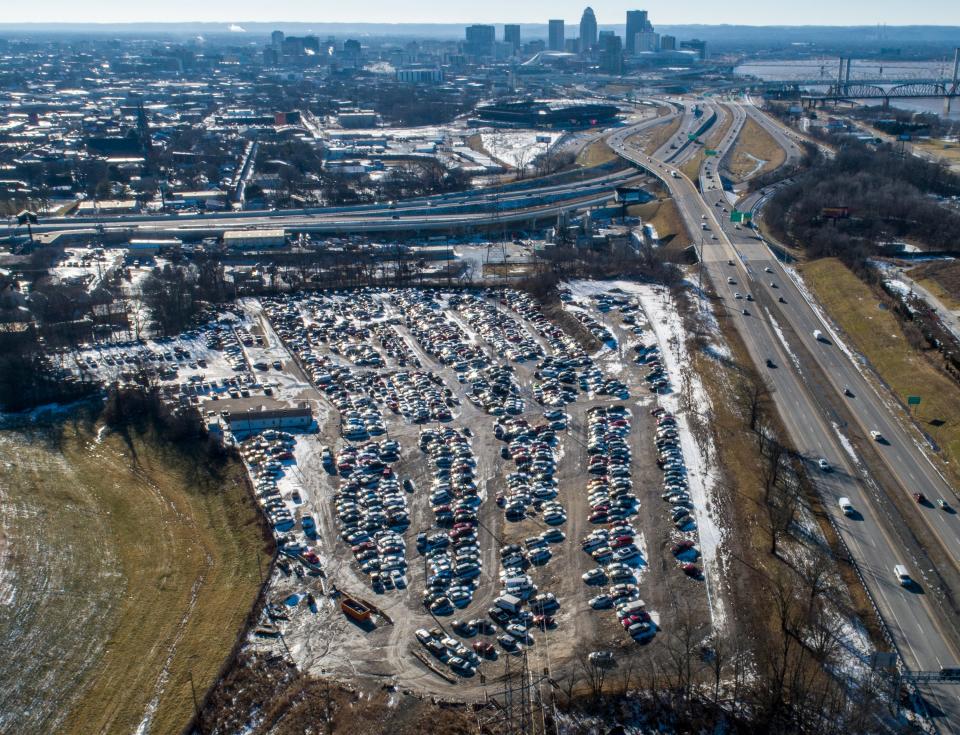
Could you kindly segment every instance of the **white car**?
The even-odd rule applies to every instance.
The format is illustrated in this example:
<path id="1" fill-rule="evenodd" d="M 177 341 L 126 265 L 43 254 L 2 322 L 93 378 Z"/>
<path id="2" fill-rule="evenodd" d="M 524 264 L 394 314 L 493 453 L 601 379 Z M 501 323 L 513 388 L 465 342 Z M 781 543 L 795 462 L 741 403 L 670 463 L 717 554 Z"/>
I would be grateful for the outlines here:
<path id="1" fill-rule="evenodd" d="M 823 458 L 818 459 L 818 465 L 819 469 L 825 472 L 831 471 L 831 467 L 829 463 Z"/>
<path id="2" fill-rule="evenodd" d="M 873 430 L 870 431 L 870 435 L 873 440 L 877 442 L 884 442 L 884 437 L 879 431 Z"/>

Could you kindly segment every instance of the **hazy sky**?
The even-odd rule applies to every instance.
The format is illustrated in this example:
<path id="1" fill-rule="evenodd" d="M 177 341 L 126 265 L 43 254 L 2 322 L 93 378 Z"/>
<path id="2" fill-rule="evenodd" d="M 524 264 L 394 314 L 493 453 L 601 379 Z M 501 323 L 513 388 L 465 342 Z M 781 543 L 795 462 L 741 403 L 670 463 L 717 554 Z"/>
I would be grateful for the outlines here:
<path id="1" fill-rule="evenodd" d="M 3 0 L 2 22 L 266 21 L 339 22 L 539 22 L 558 17 L 577 23 L 585 3 L 581 0 L 364 0 L 353 2 L 325 0 L 46 0 L 37 3 Z M 719 23 L 757 25 L 870 25 L 880 23 L 895 25 L 960 25 L 960 1 L 956 0 L 746 0 L 645 0 L 592 0 L 599 24 L 624 22 L 624 10 L 634 8 L 648 9 L 653 24 Z"/>

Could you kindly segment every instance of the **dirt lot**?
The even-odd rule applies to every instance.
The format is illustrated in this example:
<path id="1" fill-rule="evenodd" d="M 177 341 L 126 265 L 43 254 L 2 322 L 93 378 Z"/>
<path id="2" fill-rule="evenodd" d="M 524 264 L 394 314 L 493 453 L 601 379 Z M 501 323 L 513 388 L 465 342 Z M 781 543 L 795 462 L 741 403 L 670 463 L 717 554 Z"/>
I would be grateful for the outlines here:
<path id="1" fill-rule="evenodd" d="M 212 684 L 233 643 L 258 588 L 257 552 L 263 544 L 257 511 L 246 493 L 240 465 L 227 465 L 215 476 L 207 472 L 198 458 L 185 458 L 149 436 L 134 434 L 126 438 L 98 429 L 80 412 L 28 429 L 5 428 L 0 434 L 4 456 L 17 459 L 0 465 L 0 648 L 18 655 L 0 657 L 0 681 L 7 682 L 0 696 L 0 731 L 28 733 L 134 732 L 141 724 L 156 732 L 175 732 L 185 725 L 192 711 L 189 673 L 200 693 Z"/>
<path id="2" fill-rule="evenodd" d="M 766 131 L 749 116 L 732 150 L 724 162 L 734 181 L 740 182 L 773 170 L 782 165 L 786 157 L 786 153 Z"/>
<path id="3" fill-rule="evenodd" d="M 886 309 L 880 308 L 881 298 L 836 259 L 821 259 L 803 265 L 802 272 L 811 289 L 832 317 L 853 342 L 852 347 L 865 356 L 880 376 L 905 405 L 907 395 L 920 395 L 924 399 L 917 417 L 924 431 L 928 432 L 942 448 L 949 462 L 948 471 L 953 472 L 960 455 L 960 391 L 952 379 L 938 369 L 925 355 L 911 347 L 896 318 Z"/>
<path id="4" fill-rule="evenodd" d="M 469 430 L 477 486 L 484 500 L 478 508 L 481 577 L 469 605 L 448 615 L 429 615 L 422 602 L 428 559 L 414 548 L 413 538 L 420 531 L 436 532 L 429 497 L 433 466 L 417 443 L 422 431 L 438 423 L 416 424 L 389 410 L 382 410 L 386 437 L 400 444 L 400 459 L 391 467 L 398 477 L 411 480 L 415 490 L 408 498 L 410 521 L 405 535 L 407 567 L 403 589 L 374 590 L 339 533 L 335 498 L 343 480 L 322 465 L 322 448 L 328 446 L 338 453 L 350 442 L 341 436 L 341 423 L 331 405 L 317 433 L 296 436 L 295 465 L 286 470 L 280 487 L 285 498 L 296 487 L 298 519 L 308 514 L 316 519 L 318 534 L 312 545 L 323 562 L 320 576 L 276 573 L 270 598 L 280 605 L 287 604 L 281 640 L 259 640 L 253 649 L 280 653 L 311 674 L 371 682 L 390 682 L 422 692 L 470 698 L 482 696 L 484 686 L 501 674 L 507 654 L 500 650 L 500 660 L 481 663 L 478 676 L 464 679 L 427 655 L 438 675 L 412 654 L 426 652 L 412 635 L 417 628 L 437 628 L 457 640 L 451 621 L 486 617 L 486 611 L 500 590 L 498 548 L 549 529 L 536 514 L 512 523 L 492 499 L 507 490 L 505 479 L 516 467 L 500 455 L 503 444 L 493 438 L 494 417 L 468 398 L 469 381 L 458 380 L 458 371 L 429 355 L 416 331 L 426 317 L 411 318 L 410 306 L 400 311 L 386 293 L 362 304 L 369 313 L 384 306 L 372 319 L 385 319 L 406 347 L 456 398 L 452 420 L 438 425 Z M 652 396 L 643 389 L 642 369 L 629 361 L 629 348 L 637 340 L 616 315 L 598 312 L 591 301 L 572 304 L 611 330 L 617 346 L 604 345 L 595 357 L 604 374 L 634 385 L 629 399 L 585 393 L 567 406 L 568 428 L 557 433 L 557 499 L 565 511 L 564 541 L 551 545 L 552 556 L 546 564 L 526 569 L 541 592 L 553 592 L 561 604 L 555 628 L 534 632 L 535 643 L 529 647 L 530 668 L 550 670 L 557 677 L 575 664 L 580 651 L 601 649 L 625 652 L 637 650 L 611 610 L 592 610 L 586 602 L 603 589 L 585 585 L 578 577 L 597 563 L 579 549 L 580 540 L 593 528 L 585 488 L 587 410 L 596 405 L 627 404 L 633 416 L 629 437 L 633 486 L 641 504 L 633 520 L 642 554 L 637 572 L 644 602 L 666 633 L 656 635 L 649 648 L 660 651 L 680 608 L 699 626 L 707 624 L 704 582 L 684 577 L 670 551 L 676 533 L 664 513 L 653 441 Z M 449 294 L 438 294 L 433 316 L 456 328 L 494 364 L 506 364 L 494 334 L 480 333 L 466 310 L 450 305 Z M 524 407 L 518 415 L 536 423 L 544 410 L 533 395 L 535 361 L 509 361 Z M 496 297 L 482 301 L 529 336 L 549 355 L 552 349 L 533 324 Z M 382 612 L 368 624 L 356 624 L 342 614 L 335 597 L 345 593 L 373 604 Z M 391 353 L 377 373 L 387 379 L 401 367 Z M 340 348 L 328 357 L 340 366 L 349 364 Z M 458 637 L 468 648 L 473 642 L 492 638 L 462 635 Z M 309 591 L 317 602 L 310 609 L 299 601 Z M 302 304 L 297 307 L 310 320 L 325 312 L 310 311 Z M 278 341 L 277 334 L 267 334 L 268 344 Z M 325 352 L 324 343 L 317 343 L 315 353 Z"/>

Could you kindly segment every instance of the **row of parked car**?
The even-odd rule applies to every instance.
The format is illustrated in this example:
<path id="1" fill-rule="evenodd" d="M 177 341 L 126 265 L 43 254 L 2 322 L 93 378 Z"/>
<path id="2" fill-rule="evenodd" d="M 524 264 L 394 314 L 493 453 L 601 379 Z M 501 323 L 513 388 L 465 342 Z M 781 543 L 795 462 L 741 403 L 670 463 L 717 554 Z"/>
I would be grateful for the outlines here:
<path id="1" fill-rule="evenodd" d="M 350 546 L 360 570 L 369 576 L 373 589 L 378 593 L 395 588 L 404 589 L 407 585 L 406 575 L 407 567 L 404 533 L 409 528 L 410 516 L 406 493 L 392 467 L 400 458 L 400 444 L 392 439 L 378 442 L 368 442 L 362 445 L 347 445 L 338 452 L 336 459 L 336 470 L 342 478 L 338 489 L 333 498 L 340 533 L 344 541 Z"/>
<path id="2" fill-rule="evenodd" d="M 465 607 L 471 602 L 482 571 L 481 549 L 478 540 L 478 510 L 482 501 L 475 479 L 476 461 L 465 431 L 446 426 L 441 428 L 430 428 L 421 432 L 418 443 L 420 449 L 428 455 L 433 475 L 429 501 L 434 515 L 436 530 L 418 535 L 417 542 L 418 550 L 426 557 L 428 572 L 423 600 L 424 605 L 435 615 L 450 615 L 455 609 Z"/>
<path id="3" fill-rule="evenodd" d="M 291 510 L 281 496 L 277 484 L 277 479 L 284 474 L 284 464 L 294 459 L 293 448 L 295 442 L 293 436 L 287 433 L 270 430 L 269 433 L 251 436 L 239 444 L 239 450 L 249 469 L 259 502 L 276 533 L 281 534 L 291 530 L 295 524 L 295 519 Z"/>
<path id="4" fill-rule="evenodd" d="M 590 313 L 580 308 L 570 309 L 570 311 L 576 319 L 602 343 L 607 344 L 616 344 L 616 338 L 610 330 Z"/>
<path id="5" fill-rule="evenodd" d="M 436 298 L 434 293 L 416 289 L 405 289 L 392 292 L 390 298 L 393 305 L 404 317 L 404 323 L 424 351 L 444 365 L 450 366 L 462 375 L 471 368 L 481 368 L 489 365 L 489 360 L 479 345 L 472 342 L 462 328 L 444 315 L 441 304 Z"/>
<path id="6" fill-rule="evenodd" d="M 506 443 L 501 449 L 501 456 L 514 462 L 517 469 L 506 476 L 506 492 L 497 495 L 497 505 L 503 509 L 507 520 L 513 522 L 521 521 L 531 516 L 539 515 L 545 524 L 555 527 L 564 524 L 567 519 L 565 509 L 556 499 L 558 495 L 558 482 L 556 478 L 558 437 L 551 423 L 532 425 L 525 417 L 502 418 L 494 426 L 495 437 Z M 543 547 L 541 553 L 547 555 L 541 563 L 549 559 L 549 550 Z M 564 421 L 557 421 L 557 425 L 565 425 Z"/>
<path id="7" fill-rule="evenodd" d="M 343 437 L 353 441 L 362 441 L 386 433 L 386 428 L 382 413 L 374 400 L 367 393 L 367 386 L 362 375 L 350 366 L 339 364 L 328 354 L 321 352 L 322 336 L 307 326 L 298 301 L 291 299 L 264 299 L 264 309 L 275 330 L 303 367 L 312 381 L 334 405 L 340 414 Z M 317 297 L 311 301 L 313 307 L 317 307 Z"/>
<path id="8" fill-rule="evenodd" d="M 663 488 L 662 497 L 670 506 L 670 514 L 671 520 L 677 530 L 686 535 L 671 549 L 683 572 L 693 578 L 701 579 L 702 571 L 696 562 L 699 554 L 692 537 L 696 532 L 697 527 L 693 514 L 694 507 L 689 491 L 687 471 L 680 442 L 676 419 L 672 414 L 661 407 L 651 410 L 657 421 L 655 439 L 658 455 L 658 465 L 663 472 Z"/>
<path id="9" fill-rule="evenodd" d="M 587 437 L 588 469 L 587 491 L 590 510 L 589 520 L 597 526 L 581 542 L 581 548 L 598 565 L 581 575 L 585 584 L 596 586 L 607 585 L 607 590 L 591 599 L 590 604 L 594 609 L 614 609 L 623 628 L 636 640 L 646 640 L 657 632 L 639 597 L 637 570 L 647 564 L 635 541 L 636 533 L 630 521 L 639 509 L 639 501 L 633 490 L 631 471 L 632 460 L 629 439 L 632 426 L 632 415 L 624 405 L 595 406 L 587 412 Z"/>
<path id="10" fill-rule="evenodd" d="M 450 307 L 455 307 L 482 339 L 486 341 L 496 354 L 510 361 L 519 362 L 536 359 L 543 354 L 543 349 L 532 335 L 518 322 L 508 314 L 500 310 L 495 303 L 476 294 L 462 293 L 449 298 Z"/>
<path id="11" fill-rule="evenodd" d="M 417 371 L 410 372 L 401 371 L 384 378 L 377 376 L 376 381 L 384 384 L 385 393 L 384 398 L 388 408 L 400 414 L 411 423 L 421 424 L 429 422 L 445 422 L 452 419 L 451 407 L 456 406 L 458 401 L 450 389 L 446 387 L 440 377 L 431 372 Z"/>
<path id="12" fill-rule="evenodd" d="M 641 342 L 634 346 L 634 350 L 637 354 L 634 359 L 635 364 L 648 368 L 644 378 L 652 392 L 657 393 L 667 392 L 670 387 L 669 377 L 662 362 L 659 346 L 655 343 L 645 344 Z"/>

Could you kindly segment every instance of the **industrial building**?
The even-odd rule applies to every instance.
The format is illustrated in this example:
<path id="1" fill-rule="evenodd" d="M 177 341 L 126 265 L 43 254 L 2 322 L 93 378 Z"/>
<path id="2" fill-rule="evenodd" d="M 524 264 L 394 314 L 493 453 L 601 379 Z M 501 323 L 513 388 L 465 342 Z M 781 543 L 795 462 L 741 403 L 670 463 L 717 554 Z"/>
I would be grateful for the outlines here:
<path id="1" fill-rule="evenodd" d="M 258 250 L 282 247 L 286 245 L 285 229 L 266 229 L 264 230 L 232 230 L 224 232 L 223 239 L 224 245 L 230 249 Z"/>

